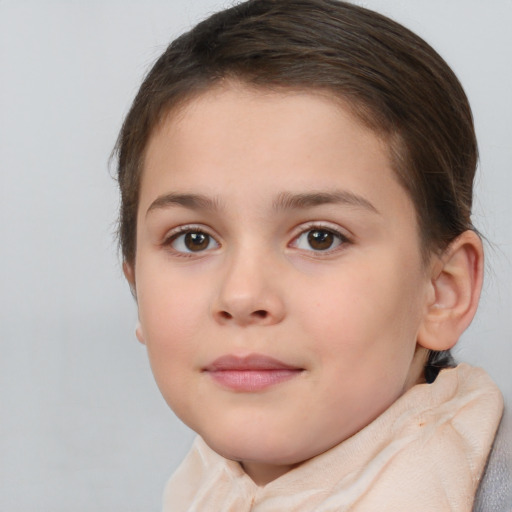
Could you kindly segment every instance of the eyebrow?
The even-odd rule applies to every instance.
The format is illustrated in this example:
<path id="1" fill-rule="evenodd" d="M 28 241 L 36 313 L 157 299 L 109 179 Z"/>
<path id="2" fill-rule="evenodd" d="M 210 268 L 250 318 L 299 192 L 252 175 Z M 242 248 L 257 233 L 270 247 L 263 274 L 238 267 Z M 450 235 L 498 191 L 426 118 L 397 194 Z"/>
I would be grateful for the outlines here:
<path id="1" fill-rule="evenodd" d="M 318 192 L 294 194 L 286 192 L 280 193 L 274 202 L 273 206 L 275 210 L 298 209 L 304 209 L 327 204 L 332 204 L 341 205 L 365 209 L 373 213 L 379 213 L 376 207 L 370 201 L 363 197 L 348 191 L 341 190 L 329 192 Z"/>
<path id="2" fill-rule="evenodd" d="M 286 192 L 281 192 L 273 202 L 273 209 L 276 211 L 295 209 L 305 209 L 322 205 L 330 204 L 334 204 L 360 208 L 367 210 L 374 213 L 379 213 L 376 207 L 369 201 L 365 198 L 361 196 L 348 191 L 333 191 L 331 192 L 294 193 Z M 148 208 L 146 215 L 154 210 L 177 206 L 181 206 L 190 209 L 212 211 L 218 211 L 221 205 L 218 197 L 210 197 L 202 194 L 180 193 L 170 193 L 158 197 Z"/>
<path id="3" fill-rule="evenodd" d="M 212 211 L 220 210 L 220 201 L 215 197 L 211 198 L 207 196 L 198 194 L 178 193 L 170 193 L 158 197 L 155 201 L 152 202 L 147 211 L 146 215 L 155 210 L 175 206 L 182 206 L 190 209 Z"/>

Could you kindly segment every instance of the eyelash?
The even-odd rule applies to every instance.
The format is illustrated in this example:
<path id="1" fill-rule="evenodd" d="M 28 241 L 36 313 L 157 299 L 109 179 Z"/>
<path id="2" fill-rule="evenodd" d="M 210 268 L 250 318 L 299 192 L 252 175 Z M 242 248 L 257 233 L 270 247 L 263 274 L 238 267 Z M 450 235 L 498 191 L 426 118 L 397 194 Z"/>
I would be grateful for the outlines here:
<path id="1" fill-rule="evenodd" d="M 161 245 L 171 249 L 174 255 L 180 257 L 196 257 L 213 249 L 210 246 L 212 241 L 217 245 L 215 249 L 221 247 L 220 242 L 203 227 L 194 225 L 186 225 L 178 227 L 165 237 Z M 338 242 L 333 248 L 329 247 L 325 249 L 304 249 L 296 248 L 304 252 L 308 252 L 320 257 L 329 255 L 342 249 L 347 244 L 351 243 L 350 238 L 333 227 L 320 223 L 312 223 L 300 226 L 300 231 L 287 246 L 291 247 L 295 247 L 295 245 L 300 238 L 314 231 L 324 232 L 334 236 Z M 209 240 L 206 248 L 198 251 L 191 251 L 178 250 L 172 246 L 181 236 L 185 236 L 188 234 L 201 234 L 206 236 Z"/>
<path id="2" fill-rule="evenodd" d="M 203 227 L 194 225 L 186 225 L 178 227 L 165 237 L 161 245 L 166 248 L 169 248 L 173 253 L 173 255 L 180 257 L 192 257 L 197 256 L 209 250 L 209 246 L 213 240 L 220 248 L 220 243 L 206 230 Z M 209 239 L 208 246 L 205 250 L 199 251 L 181 251 L 171 246 L 182 236 L 186 236 L 188 234 L 201 234 L 207 236 Z"/>
<path id="3" fill-rule="evenodd" d="M 337 229 L 329 225 L 316 222 L 312 222 L 308 224 L 300 226 L 300 232 L 293 239 L 289 245 L 293 247 L 301 237 L 315 231 L 328 233 L 334 236 L 338 241 L 337 245 L 328 248 L 324 250 L 304 249 L 296 248 L 303 251 L 314 254 L 315 257 L 326 257 L 344 249 L 347 244 L 351 244 L 352 240 L 346 235 L 342 233 Z"/>

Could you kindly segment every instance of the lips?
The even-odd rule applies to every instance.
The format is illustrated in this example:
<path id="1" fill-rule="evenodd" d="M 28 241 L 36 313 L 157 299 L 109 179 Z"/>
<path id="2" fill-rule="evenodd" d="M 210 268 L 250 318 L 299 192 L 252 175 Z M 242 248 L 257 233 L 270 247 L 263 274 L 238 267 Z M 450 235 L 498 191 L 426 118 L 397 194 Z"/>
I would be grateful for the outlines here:
<path id="1" fill-rule="evenodd" d="M 304 369 L 289 365 L 278 360 L 270 357 L 258 354 L 252 354 L 246 357 L 239 357 L 231 355 L 223 356 L 217 359 L 203 369 L 215 382 L 223 387 L 234 391 L 243 392 L 254 392 L 263 390 L 280 384 L 300 375 Z"/>

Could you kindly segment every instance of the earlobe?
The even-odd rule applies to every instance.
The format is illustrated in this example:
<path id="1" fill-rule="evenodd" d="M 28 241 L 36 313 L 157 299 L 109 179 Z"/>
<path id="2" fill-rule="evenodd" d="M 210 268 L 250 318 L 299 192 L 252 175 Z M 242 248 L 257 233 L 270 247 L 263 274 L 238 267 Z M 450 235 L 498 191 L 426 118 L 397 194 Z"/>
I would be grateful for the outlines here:
<path id="1" fill-rule="evenodd" d="M 139 342 L 145 345 L 145 338 L 143 334 L 142 327 L 140 321 L 138 321 L 136 325 L 136 329 L 135 330 L 136 336 Z"/>
<path id="2" fill-rule="evenodd" d="M 418 342 L 421 346 L 433 350 L 448 350 L 454 346 L 475 315 L 479 300 L 483 277 L 483 250 L 482 243 L 478 235 L 469 229 L 457 237 L 448 247 L 441 256 L 436 257 L 431 267 L 431 277 L 429 298 L 425 310 L 424 318 L 418 334 Z"/>

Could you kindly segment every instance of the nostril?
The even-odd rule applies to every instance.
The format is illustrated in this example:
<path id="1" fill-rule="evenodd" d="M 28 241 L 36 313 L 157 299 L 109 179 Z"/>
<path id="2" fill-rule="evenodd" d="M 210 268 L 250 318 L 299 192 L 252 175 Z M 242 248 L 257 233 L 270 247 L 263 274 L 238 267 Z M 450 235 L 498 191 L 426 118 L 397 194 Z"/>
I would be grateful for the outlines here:
<path id="1" fill-rule="evenodd" d="M 231 313 L 225 310 L 220 310 L 217 314 L 219 319 L 226 321 L 230 321 L 235 319 L 244 323 L 246 322 L 251 323 L 255 321 L 264 320 L 268 319 L 271 316 L 267 310 L 256 310 L 249 314 L 245 313 L 241 313 L 235 312 L 236 313 Z"/>

